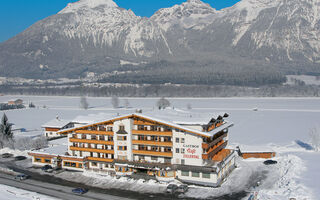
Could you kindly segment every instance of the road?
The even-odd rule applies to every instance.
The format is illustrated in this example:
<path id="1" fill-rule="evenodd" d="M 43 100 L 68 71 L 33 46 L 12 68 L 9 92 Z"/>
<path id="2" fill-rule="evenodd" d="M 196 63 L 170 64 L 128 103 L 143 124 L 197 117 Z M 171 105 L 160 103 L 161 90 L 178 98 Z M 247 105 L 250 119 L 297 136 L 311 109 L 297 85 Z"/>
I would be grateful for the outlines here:
<path id="1" fill-rule="evenodd" d="M 75 188 L 65 186 L 61 186 L 53 184 L 47 183 L 42 182 L 30 179 L 25 180 L 21 181 L 19 180 L 15 180 L 13 176 L 11 175 L 4 174 L 0 173 L 0 184 L 11 186 L 17 188 L 23 189 L 29 191 L 36 192 L 42 194 L 60 199 L 64 199 L 69 200 L 71 199 L 76 200 L 106 200 L 104 199 L 113 200 L 131 200 L 123 197 L 119 197 L 111 195 L 92 192 L 90 190 L 88 193 L 81 195 L 74 194 L 70 191 Z"/>
<path id="2" fill-rule="evenodd" d="M 89 186 L 82 183 L 78 183 L 70 181 L 65 180 L 54 176 L 49 175 L 41 174 L 31 171 L 27 168 L 16 165 L 16 161 L 9 159 L 4 159 L 0 158 L 0 164 L 14 171 L 19 173 L 23 173 L 32 177 L 29 180 L 19 181 L 14 180 L 14 176 L 2 173 L 0 173 L 0 184 L 6 185 L 42 194 L 60 199 L 75 200 L 85 200 L 89 199 L 96 200 L 118 200 L 135 199 L 140 200 L 151 199 L 164 200 L 181 199 L 177 194 L 173 194 L 159 193 L 155 194 L 141 193 L 133 191 L 124 190 L 116 189 L 104 189 L 96 187 Z M 212 200 L 236 200 L 244 198 L 248 194 L 246 191 L 242 191 L 218 197 L 213 197 Z M 78 187 L 80 187 L 89 189 L 89 192 L 83 195 L 77 195 L 72 193 L 71 190 Z M 192 198 L 181 197 L 185 199 L 195 200 Z M 27 160 L 25 161 L 17 161 L 20 162 L 30 162 Z"/>

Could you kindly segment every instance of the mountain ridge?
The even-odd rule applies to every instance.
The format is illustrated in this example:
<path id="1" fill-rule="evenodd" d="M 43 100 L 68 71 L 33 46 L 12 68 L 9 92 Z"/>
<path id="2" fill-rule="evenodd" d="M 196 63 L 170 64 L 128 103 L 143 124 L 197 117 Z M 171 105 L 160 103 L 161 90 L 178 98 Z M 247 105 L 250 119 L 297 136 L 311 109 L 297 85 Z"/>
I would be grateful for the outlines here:
<path id="1" fill-rule="evenodd" d="M 227 65 L 237 65 L 247 67 L 258 66 L 276 68 L 283 73 L 319 73 L 320 53 L 320 16 L 320 3 L 307 0 L 294 0 L 290 1 L 282 0 L 243 0 L 231 7 L 217 11 L 209 5 L 199 0 L 189 0 L 173 7 L 160 9 L 149 18 L 136 16 L 133 11 L 120 8 L 113 0 L 82 0 L 70 4 L 58 13 L 36 23 L 20 34 L 0 44 L 0 72 L 5 76 L 34 77 L 44 78 L 49 77 L 77 77 L 89 72 L 102 73 L 116 70 L 123 63 L 135 63 L 143 68 L 147 62 L 149 66 L 162 60 L 166 60 L 173 64 L 190 60 L 195 61 L 195 67 L 200 66 L 204 62 L 211 63 L 213 69 L 219 68 L 223 71 Z"/>

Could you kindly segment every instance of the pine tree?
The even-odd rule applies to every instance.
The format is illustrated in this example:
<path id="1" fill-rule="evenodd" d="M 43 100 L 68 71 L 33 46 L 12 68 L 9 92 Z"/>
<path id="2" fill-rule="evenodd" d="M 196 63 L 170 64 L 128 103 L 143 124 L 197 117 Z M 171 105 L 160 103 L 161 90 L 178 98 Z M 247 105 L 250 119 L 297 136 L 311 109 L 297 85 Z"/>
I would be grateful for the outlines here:
<path id="1" fill-rule="evenodd" d="M 12 144 L 13 140 L 13 133 L 11 127 L 12 129 L 12 124 L 10 124 L 6 115 L 7 114 L 4 114 L 1 121 L 0 128 L 0 148 L 2 148 L 6 145 Z"/>

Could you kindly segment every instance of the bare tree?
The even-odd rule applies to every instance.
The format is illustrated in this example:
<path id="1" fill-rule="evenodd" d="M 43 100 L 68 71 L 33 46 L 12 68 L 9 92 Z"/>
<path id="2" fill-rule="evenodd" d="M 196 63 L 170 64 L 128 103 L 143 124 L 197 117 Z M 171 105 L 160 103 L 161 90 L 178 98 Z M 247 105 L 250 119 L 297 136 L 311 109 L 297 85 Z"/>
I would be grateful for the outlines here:
<path id="1" fill-rule="evenodd" d="M 192 109 L 192 107 L 190 103 L 187 104 L 187 109 L 190 110 Z"/>
<path id="2" fill-rule="evenodd" d="M 32 140 L 31 145 L 31 147 L 35 149 L 39 149 L 44 148 L 48 146 L 48 142 L 46 137 L 45 136 L 41 136 L 36 139 Z"/>
<path id="3" fill-rule="evenodd" d="M 163 97 L 157 101 L 156 105 L 159 110 L 164 109 L 170 106 L 171 105 L 169 101 Z"/>
<path id="4" fill-rule="evenodd" d="M 81 96 L 80 101 L 80 108 L 87 110 L 89 106 L 89 105 L 85 96 Z"/>
<path id="5" fill-rule="evenodd" d="M 119 106 L 119 98 L 117 96 L 113 96 L 111 100 L 111 105 L 112 103 L 113 108 L 118 108 Z"/>
<path id="6" fill-rule="evenodd" d="M 6 114 L 3 114 L 3 116 L 1 120 L 0 129 L 0 148 L 4 148 L 6 146 L 13 148 L 13 139 L 12 124 L 10 123 L 9 122 L 7 117 Z"/>
<path id="7" fill-rule="evenodd" d="M 315 151 L 320 151 L 320 131 L 318 127 L 315 127 L 311 129 L 310 132 L 311 144 Z"/>

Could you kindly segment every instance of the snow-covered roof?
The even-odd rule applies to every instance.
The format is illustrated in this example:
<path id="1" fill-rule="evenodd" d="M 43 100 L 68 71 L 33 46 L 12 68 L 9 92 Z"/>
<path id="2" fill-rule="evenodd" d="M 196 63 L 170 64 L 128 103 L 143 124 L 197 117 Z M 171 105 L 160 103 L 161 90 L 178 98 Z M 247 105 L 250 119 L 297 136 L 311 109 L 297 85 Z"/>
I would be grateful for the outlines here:
<path id="1" fill-rule="evenodd" d="M 68 145 L 66 144 L 60 144 L 62 145 L 58 145 L 42 149 L 36 151 L 32 151 L 32 153 L 46 154 L 53 155 L 58 155 L 56 156 L 61 155 L 59 156 L 65 155 L 66 152 L 68 152 Z"/>
<path id="2" fill-rule="evenodd" d="M 208 115 L 204 115 L 200 113 L 193 113 L 186 111 L 179 110 L 173 109 L 166 109 L 164 110 L 148 111 L 142 114 L 138 113 L 134 113 L 122 115 L 117 115 L 108 113 L 96 115 L 90 115 L 87 117 L 80 116 L 73 121 L 82 120 L 87 122 L 91 122 L 84 126 L 76 127 L 79 128 L 89 126 L 92 124 L 98 124 L 119 119 L 130 117 L 138 117 L 147 119 L 161 123 L 183 131 L 205 136 L 207 137 L 211 137 L 222 130 L 233 126 L 233 123 L 226 121 L 219 127 L 214 129 L 210 132 L 206 132 L 200 131 L 189 127 L 183 126 L 185 125 L 196 124 L 201 125 L 205 125 L 209 123 L 212 118 L 217 118 L 219 115 L 223 117 L 223 114 Z M 66 132 L 74 130 L 76 128 L 72 128 L 66 129 L 58 132 Z"/>
<path id="3" fill-rule="evenodd" d="M 43 125 L 42 126 L 42 127 L 53 128 L 61 128 L 65 126 L 66 125 L 72 121 L 70 120 L 66 120 L 58 118 L 56 118 L 48 122 Z"/>
<path id="4" fill-rule="evenodd" d="M 68 145 L 68 138 L 66 137 L 62 137 L 64 138 L 61 138 L 49 141 L 49 145 L 54 146 L 64 145 Z"/>
<path id="5" fill-rule="evenodd" d="M 274 152 L 274 150 L 269 147 L 265 146 L 252 146 L 244 145 L 240 145 L 239 147 L 242 153 L 261 153 Z"/>

